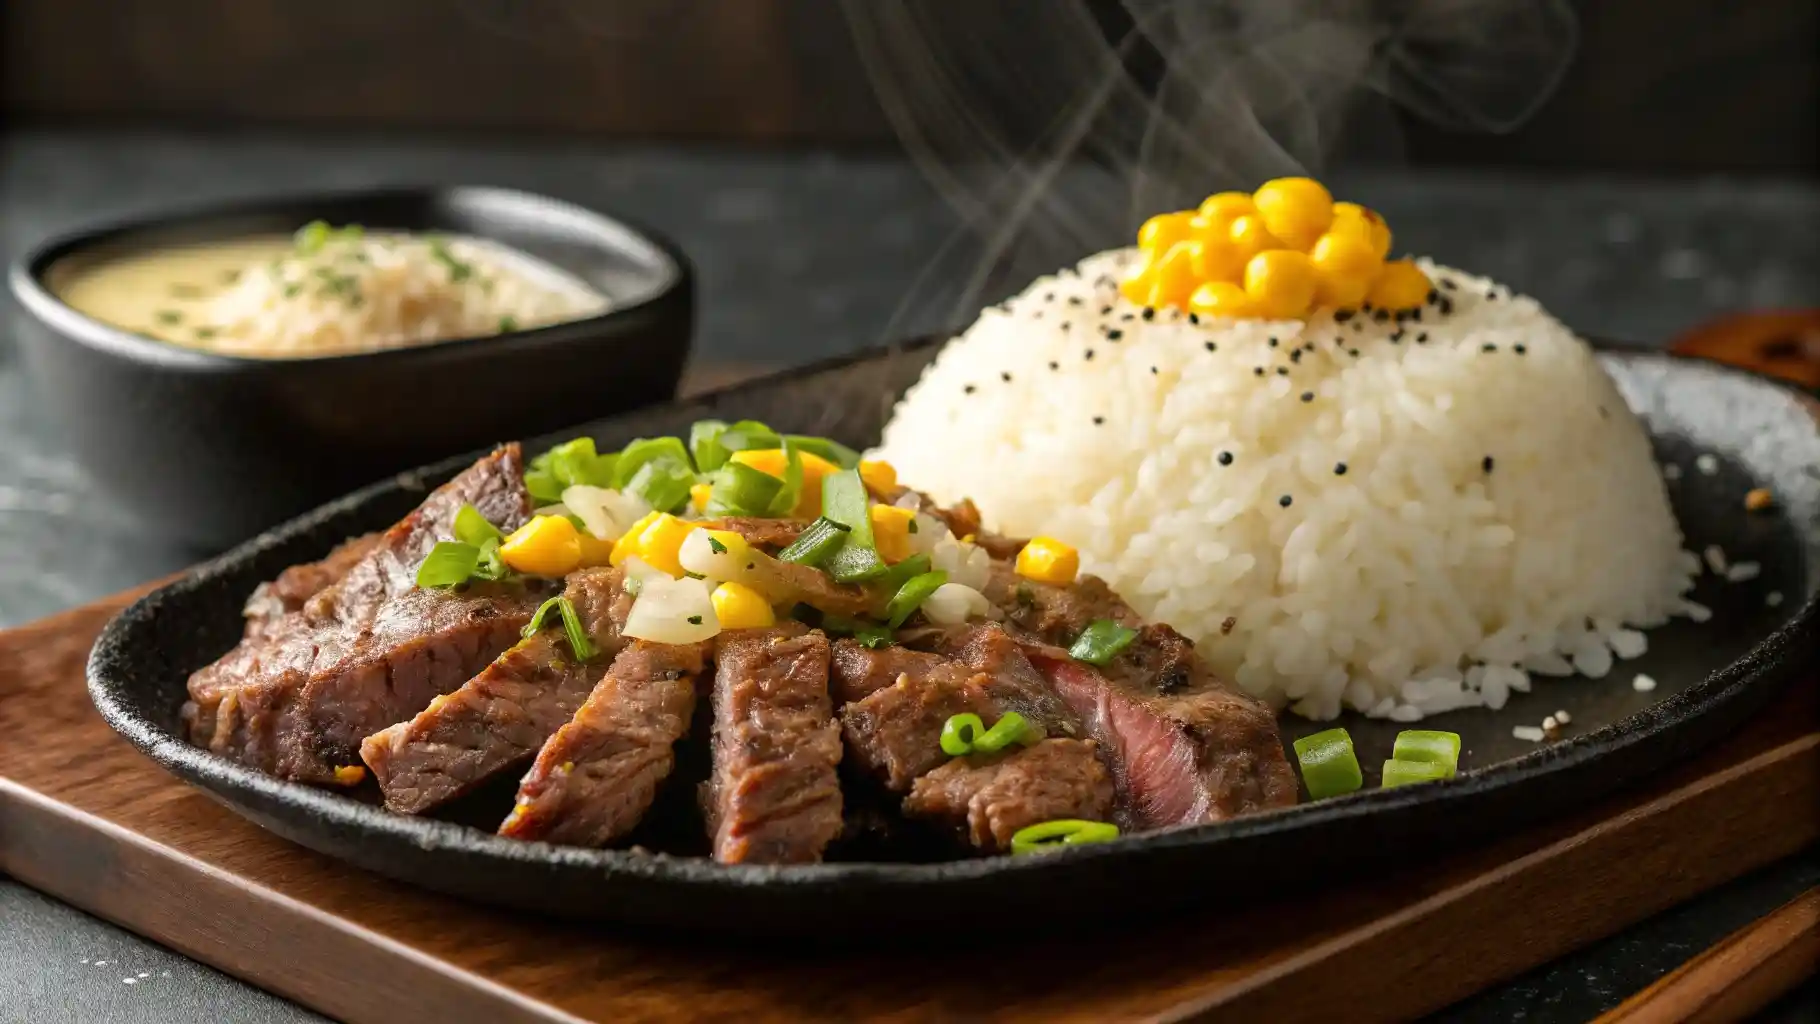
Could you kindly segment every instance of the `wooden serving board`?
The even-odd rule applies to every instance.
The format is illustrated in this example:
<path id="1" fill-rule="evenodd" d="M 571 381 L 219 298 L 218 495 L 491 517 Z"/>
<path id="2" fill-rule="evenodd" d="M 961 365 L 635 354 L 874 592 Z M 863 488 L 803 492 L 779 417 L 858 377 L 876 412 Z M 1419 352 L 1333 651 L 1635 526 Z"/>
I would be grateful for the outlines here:
<path id="1" fill-rule="evenodd" d="M 894 951 L 799 946 L 751 948 L 563 923 L 476 907 L 364 873 L 276 838 L 165 773 L 109 730 L 88 703 L 82 671 L 91 641 L 105 621 L 134 596 L 128 593 L 0 635 L 0 871 L 267 989 L 349 1022 L 670 1021 L 716 1019 L 747 1021 L 1004 1019 L 1013 1021 L 1405 1019 L 1445 1005 L 1820 839 L 1820 703 L 1815 685 L 1796 686 L 1737 736 L 1653 782 L 1569 819 L 1478 849 L 1435 849 L 1433 859 L 1400 873 L 1339 885 L 1347 851 L 1334 850 L 1334 879 L 1260 906 L 1113 935 L 1071 931 L 1062 893 L 1053 920 L 999 920 L 981 906 L 981 933 Z M 1205 885 L 1243 886 L 1244 879 L 1208 878 Z"/>

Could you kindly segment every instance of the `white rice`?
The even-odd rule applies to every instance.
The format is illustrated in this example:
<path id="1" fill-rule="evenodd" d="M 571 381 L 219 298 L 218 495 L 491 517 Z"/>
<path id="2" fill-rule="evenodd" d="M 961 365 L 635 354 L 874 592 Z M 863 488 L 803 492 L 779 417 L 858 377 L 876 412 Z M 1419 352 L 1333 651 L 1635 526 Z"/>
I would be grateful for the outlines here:
<path id="1" fill-rule="evenodd" d="M 481 337 L 592 316 L 607 309 L 606 299 L 569 275 L 514 250 L 479 239 L 370 233 L 357 237 L 337 237 L 310 254 L 295 254 L 241 274 L 238 282 L 214 297 L 197 319 L 214 327 L 209 349 L 256 357 L 294 357 L 380 350 L 457 338 Z"/>
<path id="2" fill-rule="evenodd" d="M 1617 657 L 1641 654 L 1635 630 L 1705 610 L 1682 599 L 1700 565 L 1683 547 L 1646 434 L 1588 348 L 1531 300 L 1462 272 L 1425 264 L 1454 310 L 1401 325 L 1357 315 L 1344 322 L 1191 321 L 1167 309 L 1148 321 L 1115 291 L 1129 250 L 1098 255 L 988 311 L 938 358 L 899 406 L 880 447 L 904 481 L 949 501 L 973 497 L 990 526 L 1014 535 L 1052 534 L 1081 548 L 1085 570 L 1102 575 L 1142 612 L 1190 634 L 1218 669 L 1253 694 L 1313 718 L 1331 718 L 1344 707 L 1400 721 L 1458 707 L 1501 706 L 1511 692 L 1529 689 L 1529 673 L 1606 675 Z"/>

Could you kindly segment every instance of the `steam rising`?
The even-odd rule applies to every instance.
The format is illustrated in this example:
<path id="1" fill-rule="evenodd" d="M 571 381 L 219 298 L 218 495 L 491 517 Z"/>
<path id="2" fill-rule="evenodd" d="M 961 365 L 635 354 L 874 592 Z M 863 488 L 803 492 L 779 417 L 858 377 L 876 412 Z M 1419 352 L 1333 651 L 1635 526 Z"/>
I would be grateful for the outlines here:
<path id="1" fill-rule="evenodd" d="M 1548 97 L 1568 64 L 1578 32 L 1567 0 L 1020 0 L 966 4 L 938 0 L 843 0 L 857 46 L 885 112 L 926 176 L 963 217 L 980 251 L 974 271 L 962 281 L 942 280 L 935 271 L 953 262 L 954 253 L 941 254 L 899 312 L 948 303 L 948 324 L 965 320 L 983 292 L 995 292 L 1127 240 L 1144 217 L 1159 210 L 1190 207 L 1214 190 L 1252 188 L 1269 177 L 1320 172 L 1335 151 L 1384 157 L 1400 150 L 1391 104 L 1450 129 L 1501 132 L 1517 127 Z"/>

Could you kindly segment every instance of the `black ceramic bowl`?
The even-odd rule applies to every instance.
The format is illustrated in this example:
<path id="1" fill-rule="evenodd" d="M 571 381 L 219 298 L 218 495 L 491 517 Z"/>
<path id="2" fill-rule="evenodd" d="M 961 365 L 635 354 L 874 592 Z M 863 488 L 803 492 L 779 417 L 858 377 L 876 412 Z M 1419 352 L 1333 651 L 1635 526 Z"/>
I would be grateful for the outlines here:
<path id="1" fill-rule="evenodd" d="M 444 455 L 673 397 L 688 351 L 693 316 L 692 273 L 684 256 L 667 241 L 612 217 L 546 197 L 495 188 L 453 187 L 278 198 L 114 226 L 53 240 L 10 267 L 10 288 L 32 316 L 20 344 L 42 400 L 55 409 L 78 455 L 108 493 L 156 532 L 213 549 L 226 546 L 355 487 Z M 528 253 L 585 281 L 614 303 L 603 315 L 526 331 L 363 354 L 280 360 L 242 358 L 183 348 L 103 324 L 68 307 L 54 295 L 58 277 L 95 262 L 159 246 L 289 232 L 315 219 L 393 230 L 446 232 L 487 238 Z"/>
<path id="2" fill-rule="evenodd" d="M 233 551 L 136 603 L 105 628 L 88 663 L 90 694 L 109 724 L 163 766 L 283 837 L 395 879 L 510 908 L 708 932 L 856 939 L 976 933 L 982 906 L 1002 921 L 1043 921 L 1065 902 L 1069 929 L 1238 901 L 1362 873 L 1535 823 L 1648 777 L 1734 728 L 1816 660 L 1820 628 L 1820 403 L 1761 378 L 1695 361 L 1653 354 L 1607 353 L 1603 363 L 1652 432 L 1658 458 L 1686 468 L 1669 492 L 1691 548 L 1718 543 L 1736 559 L 1760 562 L 1763 575 L 1739 584 L 1704 576 L 1693 596 L 1715 612 L 1704 624 L 1681 619 L 1650 633 L 1650 651 L 1601 680 L 1541 680 L 1502 710 L 1470 709 L 1433 716 L 1424 724 L 1463 735 L 1463 773 L 1425 786 L 1377 789 L 1377 767 L 1390 753 L 1398 723 L 1344 716 L 1367 770 L 1366 791 L 1297 808 L 1046 854 L 922 863 L 880 862 L 889 851 L 842 851 L 843 863 L 772 867 L 719 865 L 699 857 L 703 827 L 693 807 L 702 743 L 684 743 L 677 768 L 635 840 L 660 853 L 584 849 L 504 839 L 491 833 L 511 805 L 511 787 L 440 818 L 413 818 L 385 811 L 370 792 L 331 792 L 267 777 L 186 743 L 178 721 L 187 675 L 234 645 L 243 628 L 240 609 L 251 588 L 294 563 L 320 556 L 341 539 L 394 522 L 469 460 L 455 459 L 339 500 Z M 937 349 L 928 342 L 789 374 L 575 428 L 613 447 L 633 437 L 684 432 L 695 419 L 754 417 L 791 432 L 826 434 L 859 447 L 875 441 L 893 397 L 914 381 Z M 1573 724 L 1558 741 L 1539 745 L 1514 738 L 1512 725 L 1535 725 L 1558 710 L 1568 710 Z M 1779 504 L 1765 513 L 1745 513 L 1741 497 L 1754 485 L 1773 488 Z M 1327 726 L 1285 718 L 1285 738 Z M 1640 671 L 1659 681 L 1653 693 L 1638 692 L 1630 681 Z M 1695 469 L 1703 453 L 1719 460 L 1712 475 Z"/>

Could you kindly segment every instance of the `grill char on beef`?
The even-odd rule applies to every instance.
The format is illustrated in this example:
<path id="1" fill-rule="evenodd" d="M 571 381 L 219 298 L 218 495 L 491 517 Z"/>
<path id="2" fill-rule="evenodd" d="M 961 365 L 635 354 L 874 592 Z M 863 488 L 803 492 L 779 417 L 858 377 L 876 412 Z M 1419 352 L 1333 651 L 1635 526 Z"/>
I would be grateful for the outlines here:
<path id="1" fill-rule="evenodd" d="M 1003 852 L 1009 849 L 1013 834 L 1028 826 L 1055 819 L 1112 820 L 1114 808 L 1114 786 L 1092 740 L 1053 738 L 991 761 L 970 757 L 956 758 L 916 779 L 902 806 L 907 815 L 950 823 L 972 846 L 986 852 Z"/>
<path id="2" fill-rule="evenodd" d="M 892 686 L 904 675 L 920 676 L 932 672 L 948 661 L 941 656 L 896 645 L 873 649 L 850 639 L 834 641 L 831 650 L 830 686 L 835 705 L 839 706 L 863 700 L 879 690 Z"/>
<path id="3" fill-rule="evenodd" d="M 1270 708 L 1227 687 L 1208 670 L 1185 637 L 1164 625 L 1147 625 L 1101 580 L 1088 574 L 1070 587 L 1056 587 L 1021 579 L 1005 566 L 996 564 L 986 594 L 1015 624 L 1042 641 L 1025 644 L 1033 662 L 1085 724 L 1087 734 L 1099 742 L 1112 769 L 1124 812 L 1133 827 L 1144 829 L 1221 820 L 1237 814 L 1291 805 L 1296 800 L 1297 782 L 1285 756 Z M 1103 617 L 1140 630 L 1135 642 L 1102 670 L 1077 661 L 1050 644 L 1066 645 L 1092 621 Z"/>
<path id="4" fill-rule="evenodd" d="M 829 686 L 830 647 L 826 636 L 793 623 L 772 628 L 723 632 L 716 640 L 717 669 L 714 694 L 713 774 L 702 792 L 716 860 L 726 863 L 802 863 L 819 861 L 826 846 L 839 834 L 842 822 L 842 798 L 836 771 L 842 752 L 839 727 L 833 722 Z"/>
<path id="5" fill-rule="evenodd" d="M 499 828 L 499 834 L 515 838 L 585 846 L 602 846 L 630 832 L 649 808 L 661 783 L 670 775 L 675 763 L 674 744 L 687 734 L 696 699 L 696 678 L 704 669 L 704 645 L 672 645 L 635 641 L 621 651 L 572 719 L 547 739 L 521 784 L 514 809 Z"/>
<path id="6" fill-rule="evenodd" d="M 338 580 L 306 598 L 298 610 L 283 614 L 214 663 L 192 674 L 184 716 L 193 742 L 270 774 L 300 781 L 333 783 L 337 766 L 357 764 L 359 743 L 371 733 L 416 714 L 433 698 L 460 685 L 514 642 L 540 597 L 532 588 L 513 584 L 480 584 L 458 592 L 415 588 L 415 569 L 436 541 L 452 537 L 454 516 L 462 504 L 471 504 L 503 530 L 515 529 L 529 514 L 518 448 L 513 444 L 495 451 L 431 494 L 419 507 L 385 532 Z"/>
<path id="7" fill-rule="evenodd" d="M 587 663 L 576 662 L 562 628 L 548 628 L 518 643 L 454 692 L 437 698 L 411 720 L 395 724 L 366 738 L 360 750 L 392 810 L 415 815 L 468 792 L 496 774 L 520 765 L 532 758 L 556 730 L 573 717 L 624 645 L 621 633 L 633 599 L 624 591 L 622 570 L 593 567 L 568 576 L 564 595 L 574 606 L 599 653 Z"/>
<path id="8" fill-rule="evenodd" d="M 793 519 L 775 519 L 751 517 L 727 517 L 703 523 L 704 528 L 728 531 L 739 535 L 753 546 L 773 554 L 793 543 L 810 524 L 807 520 Z"/>

